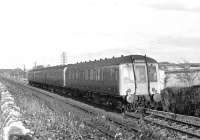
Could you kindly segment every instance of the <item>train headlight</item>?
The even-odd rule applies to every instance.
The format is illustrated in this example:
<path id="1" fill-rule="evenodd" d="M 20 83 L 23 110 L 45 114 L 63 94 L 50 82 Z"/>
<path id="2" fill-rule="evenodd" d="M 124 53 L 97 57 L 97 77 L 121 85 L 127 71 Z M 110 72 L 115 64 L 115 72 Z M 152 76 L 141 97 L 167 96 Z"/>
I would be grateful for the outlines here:
<path id="1" fill-rule="evenodd" d="M 157 94 L 158 93 L 156 89 L 154 88 L 152 88 L 152 90 L 153 94 Z"/>
<path id="2" fill-rule="evenodd" d="M 134 99 L 134 96 L 130 94 L 126 96 L 126 99 L 128 103 L 133 103 Z"/>
<path id="3" fill-rule="evenodd" d="M 156 102 L 160 102 L 161 100 L 161 94 L 157 94 L 159 93 L 153 95 L 153 100 Z"/>
<path id="4" fill-rule="evenodd" d="M 138 97 L 136 95 L 130 94 L 126 96 L 126 101 L 129 103 L 133 103 L 138 100 Z"/>
<path id="5" fill-rule="evenodd" d="M 126 95 L 132 94 L 131 93 L 131 89 L 130 88 L 126 90 Z"/>

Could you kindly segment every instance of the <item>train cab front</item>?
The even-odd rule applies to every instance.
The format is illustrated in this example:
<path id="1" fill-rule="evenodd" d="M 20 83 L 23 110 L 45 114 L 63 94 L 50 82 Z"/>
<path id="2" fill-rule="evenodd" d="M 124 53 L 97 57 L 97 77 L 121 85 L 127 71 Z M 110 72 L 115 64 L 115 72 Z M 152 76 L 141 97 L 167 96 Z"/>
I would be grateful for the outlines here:
<path id="1" fill-rule="evenodd" d="M 149 73 L 147 73 L 147 68 L 145 64 L 146 63 L 135 63 L 133 67 L 133 65 L 129 63 L 130 64 L 125 64 L 121 65 L 120 70 L 121 79 L 120 80 L 120 91 L 121 95 L 125 96 L 126 102 L 132 104 L 142 104 L 140 105 L 149 104 L 146 102 L 151 102 L 152 99 L 154 103 L 155 102 L 160 102 L 161 100 L 160 92 L 158 83 L 159 75 L 157 74 L 158 70 L 158 66 L 156 63 L 152 64 L 148 64 L 149 68 L 148 66 Z M 148 83 L 149 81 L 149 85 Z"/>

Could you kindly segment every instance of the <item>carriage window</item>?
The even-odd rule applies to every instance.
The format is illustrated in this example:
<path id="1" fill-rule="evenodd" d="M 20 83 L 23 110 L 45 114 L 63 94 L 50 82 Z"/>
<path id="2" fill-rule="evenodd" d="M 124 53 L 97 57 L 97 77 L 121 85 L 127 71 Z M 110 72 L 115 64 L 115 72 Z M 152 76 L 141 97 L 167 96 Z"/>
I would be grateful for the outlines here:
<path id="1" fill-rule="evenodd" d="M 91 69 L 90 72 L 90 80 L 93 80 L 93 69 Z"/>
<path id="2" fill-rule="evenodd" d="M 114 82 L 115 78 L 115 69 L 113 68 L 110 69 L 111 76 L 111 80 L 113 80 Z"/>
<path id="3" fill-rule="evenodd" d="M 123 66 L 123 82 L 126 83 L 133 83 L 134 81 L 134 77 L 133 72 L 132 65 L 127 65 L 129 64 Z"/>
<path id="4" fill-rule="evenodd" d="M 79 71 L 77 71 L 75 72 L 76 76 L 75 74 L 75 79 L 78 80 L 79 76 Z"/>
<path id="5" fill-rule="evenodd" d="M 81 70 L 81 80 L 84 80 L 85 79 L 84 76 L 85 75 L 83 70 L 82 72 Z"/>
<path id="6" fill-rule="evenodd" d="M 70 79 L 74 80 L 74 71 L 72 71 L 72 78 Z"/>
<path id="7" fill-rule="evenodd" d="M 70 80 L 74 80 L 72 79 L 73 77 L 73 73 L 74 72 L 70 71 Z"/>
<path id="8" fill-rule="evenodd" d="M 75 71 L 73 71 L 73 78 L 71 79 L 75 80 Z"/>
<path id="9" fill-rule="evenodd" d="M 100 67 L 97 71 L 97 80 L 100 80 Z"/>
<path id="10" fill-rule="evenodd" d="M 73 71 L 71 71 L 71 80 L 73 80 Z"/>
<path id="11" fill-rule="evenodd" d="M 74 71 L 74 80 L 76 80 L 76 71 Z"/>
<path id="12" fill-rule="evenodd" d="M 151 82 L 157 82 L 157 78 L 156 67 L 151 65 L 149 67 L 149 78 Z"/>
<path id="13" fill-rule="evenodd" d="M 139 66 L 135 66 L 136 80 L 138 83 L 145 83 L 147 78 L 146 73 L 146 71 L 145 66 L 141 66 L 137 65 Z"/>
<path id="14" fill-rule="evenodd" d="M 85 80 L 88 80 L 88 70 L 86 70 L 85 73 Z"/>
<path id="15" fill-rule="evenodd" d="M 101 74 L 100 79 L 103 80 L 104 74 L 104 68 L 101 68 Z"/>
<path id="16" fill-rule="evenodd" d="M 115 79 L 117 82 L 119 77 L 119 73 L 118 69 L 115 69 Z"/>
<path id="17" fill-rule="evenodd" d="M 97 71 L 98 70 L 94 69 L 94 75 L 93 73 L 94 79 L 95 80 L 97 80 Z"/>
<path id="18" fill-rule="evenodd" d="M 70 80 L 71 79 L 70 75 L 71 77 L 70 70 L 68 74 L 68 79 Z"/>
<path id="19" fill-rule="evenodd" d="M 95 77 L 96 79 L 94 80 L 98 80 L 98 69 L 96 69 L 95 72 Z"/>
<path id="20" fill-rule="evenodd" d="M 81 76 L 79 69 L 77 73 L 78 76 L 77 80 L 80 80 Z"/>

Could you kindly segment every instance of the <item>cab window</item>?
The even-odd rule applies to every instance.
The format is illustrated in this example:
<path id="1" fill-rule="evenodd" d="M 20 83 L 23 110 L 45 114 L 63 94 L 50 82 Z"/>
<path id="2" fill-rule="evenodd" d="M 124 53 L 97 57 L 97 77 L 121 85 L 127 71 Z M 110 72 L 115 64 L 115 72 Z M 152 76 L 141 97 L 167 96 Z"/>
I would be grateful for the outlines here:
<path id="1" fill-rule="evenodd" d="M 149 76 L 150 82 L 157 82 L 157 76 L 156 67 L 151 65 L 150 67 L 149 65 Z"/>
<path id="2" fill-rule="evenodd" d="M 123 66 L 123 82 L 126 83 L 133 83 L 134 82 L 134 78 L 132 65 L 127 64 Z"/>
<path id="3" fill-rule="evenodd" d="M 135 66 L 136 80 L 138 83 L 145 83 L 147 79 L 145 66 L 140 65 L 142 66 L 136 65 L 138 66 Z"/>

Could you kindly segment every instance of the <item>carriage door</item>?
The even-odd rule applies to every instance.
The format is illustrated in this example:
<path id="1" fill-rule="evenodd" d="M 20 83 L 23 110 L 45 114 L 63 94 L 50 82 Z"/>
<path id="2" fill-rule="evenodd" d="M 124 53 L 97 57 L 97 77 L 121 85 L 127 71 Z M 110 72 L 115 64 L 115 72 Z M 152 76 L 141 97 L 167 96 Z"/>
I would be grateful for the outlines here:
<path id="1" fill-rule="evenodd" d="M 135 64 L 135 68 L 136 84 L 137 84 L 136 95 L 139 95 L 148 94 L 148 89 L 147 76 L 147 72 L 146 72 L 147 70 L 145 65 L 144 63 L 142 64 Z"/>

